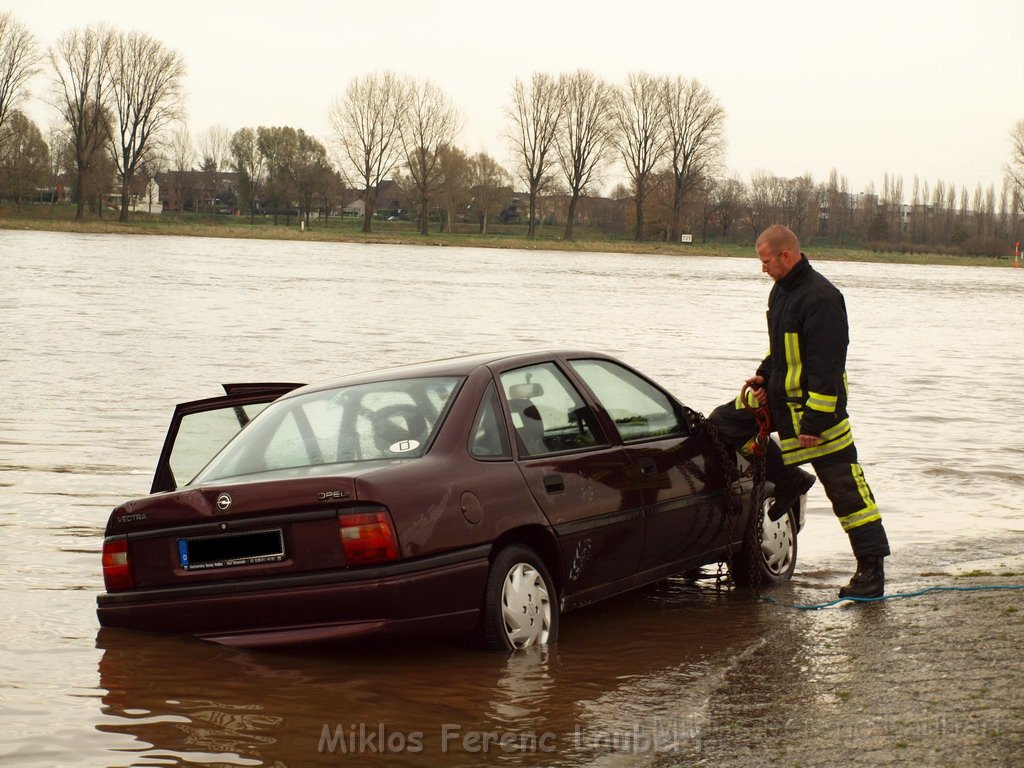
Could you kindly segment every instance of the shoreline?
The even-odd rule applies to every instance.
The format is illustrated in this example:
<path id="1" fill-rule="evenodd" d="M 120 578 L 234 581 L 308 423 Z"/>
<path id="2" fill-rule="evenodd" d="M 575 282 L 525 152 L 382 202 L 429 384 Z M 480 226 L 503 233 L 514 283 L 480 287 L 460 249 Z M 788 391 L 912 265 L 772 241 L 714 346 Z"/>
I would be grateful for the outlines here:
<path id="1" fill-rule="evenodd" d="M 293 224 L 289 226 L 266 223 L 249 224 L 244 217 L 213 217 L 191 221 L 171 220 L 167 221 L 156 218 L 135 219 L 125 223 L 114 220 L 91 220 L 79 223 L 67 218 L 11 215 L 0 208 L 0 230 L 58 232 L 82 234 L 112 234 L 353 243 L 372 245 L 410 245 L 430 247 L 466 247 L 586 253 L 612 253 L 628 255 L 701 256 L 738 258 L 752 255 L 752 246 L 715 242 L 672 245 L 664 242 L 584 238 L 569 241 L 545 234 L 532 240 L 518 235 L 499 233 L 484 235 L 466 232 L 420 234 L 411 229 L 408 222 L 401 222 L 402 229 L 390 222 L 376 222 L 379 231 L 364 233 L 349 220 L 326 227 L 316 226 L 303 230 Z M 811 245 L 804 248 L 812 260 L 899 264 L 998 267 L 1013 267 L 1013 259 L 987 256 L 980 257 L 933 253 L 907 253 L 892 251 L 872 251 L 859 248 Z"/>
<path id="2" fill-rule="evenodd" d="M 899 548 L 890 559 L 886 594 L 911 593 L 940 583 L 965 590 L 959 593 L 936 593 L 869 604 L 844 603 L 820 610 L 796 611 L 785 603 L 819 603 L 835 598 L 835 586 L 846 578 L 848 561 L 828 559 L 798 568 L 793 581 L 770 592 L 782 605 L 762 604 L 761 609 L 776 620 L 761 642 L 734 659 L 694 722 L 697 736 L 680 744 L 672 755 L 658 756 L 647 765 L 662 768 L 684 764 L 742 768 L 781 766 L 903 766 L 1018 765 L 1020 745 L 1024 739 L 1024 706 L 1020 697 L 1024 660 L 1017 647 L 1024 624 L 1024 535 L 1008 532 L 1005 536 Z"/>

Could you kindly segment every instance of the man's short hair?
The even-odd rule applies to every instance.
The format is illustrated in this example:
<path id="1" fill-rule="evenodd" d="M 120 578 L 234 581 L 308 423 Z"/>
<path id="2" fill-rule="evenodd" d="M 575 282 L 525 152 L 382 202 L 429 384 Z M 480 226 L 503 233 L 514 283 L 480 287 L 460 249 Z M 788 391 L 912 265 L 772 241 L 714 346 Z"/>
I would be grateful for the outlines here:
<path id="1" fill-rule="evenodd" d="M 784 225 L 776 224 L 770 226 L 761 233 L 756 242 L 755 247 L 760 247 L 762 243 L 767 244 L 771 250 L 778 252 L 788 250 L 795 254 L 800 254 L 800 248 L 798 239 L 794 232 Z"/>

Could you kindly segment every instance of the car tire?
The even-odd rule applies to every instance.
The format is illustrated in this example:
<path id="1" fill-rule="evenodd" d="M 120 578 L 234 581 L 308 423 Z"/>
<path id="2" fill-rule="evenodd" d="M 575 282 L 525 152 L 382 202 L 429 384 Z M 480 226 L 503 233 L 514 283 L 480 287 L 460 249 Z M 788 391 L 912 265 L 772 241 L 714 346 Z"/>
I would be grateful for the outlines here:
<path id="1" fill-rule="evenodd" d="M 740 586 L 749 586 L 753 584 L 766 585 L 780 583 L 790 579 L 796 567 L 797 555 L 798 522 L 794 510 L 789 510 L 786 515 L 773 523 L 766 514 L 775 498 L 767 497 L 761 507 L 762 539 L 760 548 L 756 539 L 756 529 L 748 524 L 739 553 L 734 555 L 729 564 L 729 568 L 733 581 Z"/>
<path id="2" fill-rule="evenodd" d="M 507 651 L 552 643 L 557 639 L 559 620 L 559 603 L 554 583 L 542 559 L 531 548 L 513 543 L 500 550 L 491 565 L 487 579 L 482 616 L 482 640 L 487 649 Z"/>

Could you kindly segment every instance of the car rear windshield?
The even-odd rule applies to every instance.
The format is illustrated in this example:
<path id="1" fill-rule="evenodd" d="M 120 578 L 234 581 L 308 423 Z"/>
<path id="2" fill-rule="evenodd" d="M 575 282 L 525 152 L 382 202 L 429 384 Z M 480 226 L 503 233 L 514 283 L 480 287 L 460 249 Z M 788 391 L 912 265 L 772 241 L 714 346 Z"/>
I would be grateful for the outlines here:
<path id="1" fill-rule="evenodd" d="M 437 377 L 379 382 L 319 391 L 287 398 L 271 404 L 230 442 L 193 480 L 192 484 L 275 470 L 371 460 L 416 458 L 423 455 L 434 431 L 448 407 L 462 379 L 454 377 Z"/>

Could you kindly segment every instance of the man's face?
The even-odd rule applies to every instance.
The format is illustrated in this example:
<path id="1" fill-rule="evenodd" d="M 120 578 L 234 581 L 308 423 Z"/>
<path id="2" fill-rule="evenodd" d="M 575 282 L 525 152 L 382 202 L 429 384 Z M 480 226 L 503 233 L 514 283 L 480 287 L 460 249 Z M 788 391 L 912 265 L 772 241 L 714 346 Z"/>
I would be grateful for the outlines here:
<path id="1" fill-rule="evenodd" d="M 775 250 L 766 242 L 762 242 L 756 249 L 761 265 L 762 271 L 769 275 L 775 282 L 786 276 L 795 262 L 793 253 L 789 250 Z"/>

